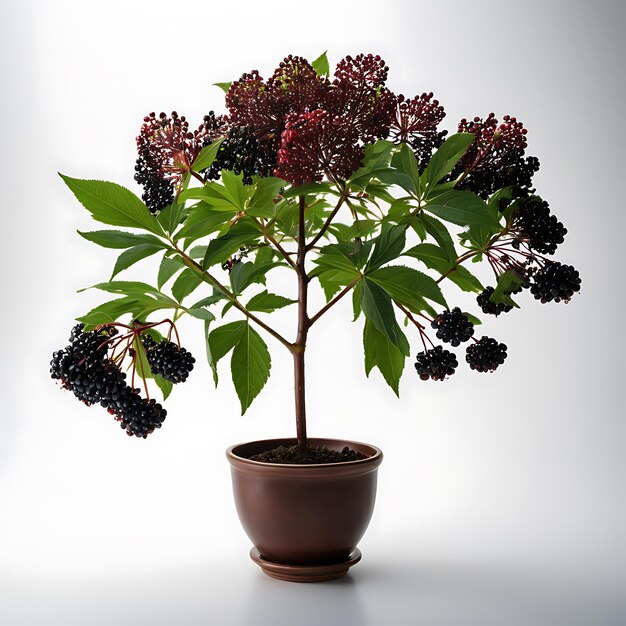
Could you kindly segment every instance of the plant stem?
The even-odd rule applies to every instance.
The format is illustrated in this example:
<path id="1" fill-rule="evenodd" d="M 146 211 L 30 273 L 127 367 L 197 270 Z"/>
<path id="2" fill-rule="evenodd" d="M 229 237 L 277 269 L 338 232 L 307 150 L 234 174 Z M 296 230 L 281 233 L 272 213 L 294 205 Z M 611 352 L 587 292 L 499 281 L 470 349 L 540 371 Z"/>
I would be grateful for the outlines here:
<path id="1" fill-rule="evenodd" d="M 333 306 L 342 298 L 348 293 L 349 293 L 363 277 L 362 275 L 355 279 L 350 283 L 323 307 L 312 317 L 311 317 L 309 322 L 309 326 L 313 325 L 317 320 Z"/>
<path id="2" fill-rule="evenodd" d="M 279 333 L 261 320 L 240 303 L 234 294 L 207 271 L 202 268 L 203 267 L 190 257 L 171 240 L 171 243 L 176 251 L 183 259 L 185 265 L 196 271 L 202 278 L 206 282 L 220 291 L 228 300 L 232 302 L 234 307 L 244 314 L 247 318 L 253 321 L 280 342 L 292 352 L 296 349 L 290 342 Z"/>
<path id="3" fill-rule="evenodd" d="M 293 350 L 294 366 L 294 385 L 297 438 L 300 455 L 305 456 L 307 445 L 306 414 L 305 377 L 305 353 L 307 336 L 310 323 L 307 312 L 308 286 L 308 279 L 305 267 L 305 260 L 307 249 L 305 238 L 305 196 L 299 196 L 299 203 L 298 250 L 296 265 L 298 280 L 298 322 L 297 335 Z"/>
<path id="4" fill-rule="evenodd" d="M 316 244 L 323 236 L 327 230 L 335 216 L 339 210 L 346 199 L 347 190 L 344 190 L 341 195 L 337 204 L 327 218 L 320 230 L 317 234 L 309 244 L 305 246 L 305 252 L 313 248 Z M 301 204 L 303 202 L 301 199 Z"/>

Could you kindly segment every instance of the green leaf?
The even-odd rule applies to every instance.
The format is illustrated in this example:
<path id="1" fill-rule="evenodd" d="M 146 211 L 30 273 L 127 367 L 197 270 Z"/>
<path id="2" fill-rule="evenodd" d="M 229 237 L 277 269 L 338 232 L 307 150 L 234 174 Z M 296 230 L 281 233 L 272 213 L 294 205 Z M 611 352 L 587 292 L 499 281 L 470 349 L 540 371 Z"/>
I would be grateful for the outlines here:
<path id="1" fill-rule="evenodd" d="M 236 215 L 236 211 L 228 202 L 228 211 L 217 210 L 211 205 L 206 202 L 201 202 L 191 208 L 183 226 L 177 234 L 175 238 L 194 240 L 204 237 L 219 230 Z"/>
<path id="2" fill-rule="evenodd" d="M 356 261 L 353 254 L 353 248 L 347 244 L 331 244 L 322 248 L 318 257 L 312 260 L 321 268 L 326 269 L 335 269 L 351 275 L 353 280 L 359 274 Z"/>
<path id="3" fill-rule="evenodd" d="M 467 312 L 463 311 L 463 315 L 475 326 L 483 324 L 482 323 L 482 321 L 477 317 Z"/>
<path id="4" fill-rule="evenodd" d="M 429 276 L 412 268 L 404 266 L 388 266 L 369 273 L 368 278 L 386 291 L 394 300 L 416 311 L 424 310 L 424 297 L 447 308 L 447 304 L 437 283 Z"/>
<path id="5" fill-rule="evenodd" d="M 178 203 L 175 201 L 161 210 L 157 216 L 158 221 L 162 225 L 166 232 L 172 234 L 178 226 L 187 212 L 183 203 Z"/>
<path id="6" fill-rule="evenodd" d="M 178 277 L 172 286 L 172 292 L 177 301 L 180 302 L 194 291 L 203 281 L 202 276 L 196 271 L 190 268 L 186 268 Z"/>
<path id="7" fill-rule="evenodd" d="M 473 292 L 479 292 L 483 290 L 483 286 L 479 279 L 461 265 L 456 265 L 455 261 L 449 260 L 444 250 L 436 245 L 428 243 L 419 244 L 405 252 L 405 256 L 415 258 L 421 261 L 428 267 L 435 270 L 442 275 L 445 274 L 455 267 L 454 271 L 447 274 L 447 278 L 453 282 L 464 291 Z"/>
<path id="8" fill-rule="evenodd" d="M 223 170 L 221 175 L 225 191 L 225 197 L 236 207 L 238 211 L 244 211 L 246 200 L 248 195 L 242 181 L 243 179 L 243 174 L 236 174 L 232 171 L 228 170 Z"/>
<path id="9" fill-rule="evenodd" d="M 163 236 L 163 229 L 156 219 L 151 215 L 147 207 L 137 196 L 127 189 L 114 183 L 104 181 L 75 179 L 60 174 L 61 177 L 83 206 L 92 214 L 93 218 L 106 224 L 144 229 Z"/>
<path id="10" fill-rule="evenodd" d="M 314 271 L 312 277 L 317 277 L 324 292 L 327 302 L 338 292 L 340 291 L 342 287 L 347 285 L 355 279 L 355 273 L 349 273 L 339 269 L 331 269 L 333 268 L 320 271 Z"/>
<path id="11" fill-rule="evenodd" d="M 244 218 L 236 222 L 234 226 L 225 234 L 213 240 L 209 243 L 205 257 L 202 264 L 204 269 L 207 269 L 215 264 L 223 262 L 239 249 L 241 245 L 256 242 L 260 235 L 258 227 L 254 221 Z"/>
<path id="12" fill-rule="evenodd" d="M 354 172 L 350 179 L 351 184 L 363 187 L 367 186 L 376 171 L 385 170 L 389 167 L 395 146 L 392 142 L 385 140 L 379 140 L 376 142 L 365 146 L 363 152 L 363 166 Z"/>
<path id="13" fill-rule="evenodd" d="M 159 268 L 157 280 L 157 285 L 160 290 L 172 276 L 185 267 L 185 265 L 181 258 L 177 256 L 171 257 L 164 255 Z"/>
<path id="14" fill-rule="evenodd" d="M 399 382 L 403 372 L 405 360 L 405 354 L 395 345 L 370 322 L 366 320 L 364 327 L 364 333 L 363 337 L 365 357 L 365 365 L 366 375 L 369 375 L 373 367 L 377 367 L 390 387 L 392 388 L 397 397 L 399 394 Z"/>
<path id="15" fill-rule="evenodd" d="M 132 347 L 135 352 L 135 371 L 140 378 L 144 381 L 154 377 L 146 353 L 143 343 L 137 336 L 135 336 L 132 343 Z"/>
<path id="16" fill-rule="evenodd" d="M 199 172 L 211 166 L 216 157 L 221 144 L 225 138 L 221 137 L 203 147 L 194 161 L 191 169 L 195 172 Z"/>
<path id="17" fill-rule="evenodd" d="M 406 230 L 404 226 L 393 226 L 383 230 L 380 236 L 376 239 L 373 251 L 366 268 L 366 272 L 372 271 L 393 260 L 400 256 L 405 245 L 405 232 Z"/>
<path id="18" fill-rule="evenodd" d="M 223 90 L 226 94 L 230 88 L 232 84 L 232 81 L 228 82 L 219 82 L 213 83 L 213 86 L 216 86 Z"/>
<path id="19" fill-rule="evenodd" d="M 277 309 L 285 307 L 298 301 L 275 294 L 271 293 L 265 290 L 251 298 L 246 307 L 249 311 L 272 312 Z"/>
<path id="20" fill-rule="evenodd" d="M 139 244 L 121 253 L 116 262 L 111 276 L 111 280 L 119 273 L 137 262 L 154 254 L 163 249 L 159 246 L 156 246 L 152 244 Z"/>
<path id="21" fill-rule="evenodd" d="M 403 172 L 411 179 L 417 195 L 420 196 L 420 175 L 417 160 L 413 151 L 407 143 L 402 143 L 400 150 L 400 164 Z"/>
<path id="22" fill-rule="evenodd" d="M 157 245 L 163 248 L 169 247 L 155 236 L 147 234 L 138 234 L 115 230 L 102 230 L 100 231 L 94 231 L 86 232 L 76 231 L 85 239 L 106 248 L 121 249 L 129 248 L 139 244 L 148 244 Z"/>
<path id="23" fill-rule="evenodd" d="M 330 68 L 329 63 L 327 56 L 327 51 L 324 51 L 321 55 L 314 60 L 311 64 L 312 67 L 319 76 L 328 76 L 330 72 Z"/>
<path id="24" fill-rule="evenodd" d="M 450 261 L 454 261 L 457 257 L 457 253 L 451 236 L 445 225 L 435 218 L 424 214 L 419 217 L 427 233 L 431 235 L 447 255 Z"/>
<path id="25" fill-rule="evenodd" d="M 206 320 L 204 324 L 205 342 L 205 350 L 208 364 L 212 371 L 214 383 L 217 388 L 218 382 L 218 374 L 217 370 L 216 363 L 213 356 L 210 345 L 210 320 Z"/>
<path id="26" fill-rule="evenodd" d="M 137 281 L 111 281 L 104 283 L 99 283 L 87 288 L 79 289 L 78 292 L 83 292 L 89 289 L 98 289 L 105 292 L 133 296 L 143 296 L 149 294 L 158 298 L 164 301 L 169 301 L 175 304 L 167 295 L 163 294 L 157 289 L 145 283 Z"/>
<path id="27" fill-rule="evenodd" d="M 401 350 L 405 347 L 401 337 L 402 333 L 397 323 L 390 296 L 377 284 L 366 278 L 363 280 L 361 290 L 361 308 L 365 316 L 384 336 Z"/>
<path id="28" fill-rule="evenodd" d="M 162 393 L 163 400 L 166 400 L 170 395 L 173 388 L 173 383 L 165 379 L 161 376 L 153 373 L 153 378 L 155 382 L 160 389 Z"/>
<path id="29" fill-rule="evenodd" d="M 207 321 L 211 321 L 215 320 L 215 316 L 208 310 L 204 308 L 192 307 L 186 309 L 186 312 L 193 317 Z"/>
<path id="30" fill-rule="evenodd" d="M 208 340 L 210 350 L 213 362 L 215 365 L 229 352 L 233 349 L 238 342 L 244 332 L 244 328 L 248 323 L 244 320 L 239 320 L 216 328 L 210 334 Z"/>
<path id="31" fill-rule="evenodd" d="M 422 176 L 427 192 L 431 190 L 439 181 L 452 171 L 458 162 L 465 153 L 475 138 L 474 133 L 459 133 L 449 136 L 431 158 L 428 165 L 424 171 Z"/>
<path id="32" fill-rule="evenodd" d="M 275 205 L 274 201 L 278 195 L 282 187 L 288 183 L 278 178 L 270 177 L 266 178 L 260 178 L 255 184 L 255 190 L 246 210 L 247 214 L 255 217 L 272 218 L 275 212 Z"/>
<path id="33" fill-rule="evenodd" d="M 518 304 L 511 298 L 511 293 L 527 282 L 527 281 L 508 269 L 498 277 L 496 288 L 490 298 L 490 301 L 499 304 L 504 304 L 518 308 L 520 308 Z"/>
<path id="34" fill-rule="evenodd" d="M 231 371 L 234 385 L 240 401 L 243 415 L 266 383 L 269 377 L 271 366 L 271 358 L 265 343 L 258 333 L 245 321 L 244 328 L 238 343 L 234 348 L 231 360 Z"/>
<path id="35" fill-rule="evenodd" d="M 90 329 L 98 325 L 114 322 L 122 316 L 128 313 L 133 313 L 141 308 L 140 302 L 141 298 L 126 296 L 102 304 L 96 307 L 83 316 L 76 319 L 84 323 L 86 330 Z"/>
<path id="36" fill-rule="evenodd" d="M 249 286 L 254 283 L 265 283 L 265 278 L 268 271 L 273 268 L 286 265 L 280 262 L 272 262 L 261 265 L 254 263 L 246 262 L 235 264 L 232 268 L 229 276 L 232 290 L 236 295 L 240 294 Z"/>
<path id="37" fill-rule="evenodd" d="M 321 182 L 319 183 L 310 183 L 299 186 L 291 187 L 283 192 L 283 198 L 291 198 L 303 195 L 310 195 L 315 196 L 333 192 L 333 186 L 329 183 Z"/>
<path id="38" fill-rule="evenodd" d="M 469 191 L 452 190 L 441 194 L 424 206 L 425 210 L 444 220 L 460 226 L 483 225 L 497 228 L 499 225 L 497 215 L 493 208 L 488 206 L 481 198 Z"/>

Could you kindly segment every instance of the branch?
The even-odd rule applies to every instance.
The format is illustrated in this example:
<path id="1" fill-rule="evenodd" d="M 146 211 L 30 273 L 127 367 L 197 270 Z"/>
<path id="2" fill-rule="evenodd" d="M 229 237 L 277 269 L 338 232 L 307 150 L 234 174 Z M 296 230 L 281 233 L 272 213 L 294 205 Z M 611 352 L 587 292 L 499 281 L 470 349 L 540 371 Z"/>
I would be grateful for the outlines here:
<path id="1" fill-rule="evenodd" d="M 332 299 L 313 316 L 310 320 L 309 324 L 312 325 L 325 313 L 333 306 L 351 290 L 364 277 L 361 275 L 350 283 L 338 294 Z"/>
<path id="2" fill-rule="evenodd" d="M 332 221 L 339 210 L 341 206 L 346 199 L 345 190 L 344 190 L 337 204 L 328 217 L 322 227 L 318 233 L 313 239 L 306 247 L 307 252 L 314 247 L 317 242 L 321 239 L 328 229 Z"/>
<path id="3" fill-rule="evenodd" d="M 220 291 L 233 305 L 237 309 L 247 317 L 261 327 L 291 351 L 293 351 L 293 345 L 279 333 L 257 317 L 246 308 L 228 288 L 223 285 L 213 276 L 198 263 L 190 257 L 172 241 L 172 243 L 177 253 L 183 258 L 184 264 L 196 271 L 201 276 L 203 280 Z"/>
<path id="4" fill-rule="evenodd" d="M 289 255 L 275 238 L 267 232 L 267 229 L 258 219 L 254 218 L 256 223 L 262 231 L 264 237 L 280 252 L 283 257 L 293 269 L 297 269 L 296 265 L 290 257 Z"/>

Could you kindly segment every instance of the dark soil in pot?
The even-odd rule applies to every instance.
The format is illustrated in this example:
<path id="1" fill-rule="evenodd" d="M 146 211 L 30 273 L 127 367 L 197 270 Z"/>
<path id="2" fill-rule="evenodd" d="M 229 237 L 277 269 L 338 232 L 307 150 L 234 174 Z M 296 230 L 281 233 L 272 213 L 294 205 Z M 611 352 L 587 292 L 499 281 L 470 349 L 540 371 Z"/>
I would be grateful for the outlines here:
<path id="1" fill-rule="evenodd" d="M 270 450 L 255 454 L 249 457 L 249 459 L 255 461 L 279 464 L 318 464 L 337 463 L 354 461 L 365 459 L 365 455 L 346 446 L 340 451 L 327 448 L 326 446 L 317 446 L 311 445 L 307 446 L 305 455 L 301 455 L 299 449 L 298 445 L 286 446 L 280 445 Z"/>

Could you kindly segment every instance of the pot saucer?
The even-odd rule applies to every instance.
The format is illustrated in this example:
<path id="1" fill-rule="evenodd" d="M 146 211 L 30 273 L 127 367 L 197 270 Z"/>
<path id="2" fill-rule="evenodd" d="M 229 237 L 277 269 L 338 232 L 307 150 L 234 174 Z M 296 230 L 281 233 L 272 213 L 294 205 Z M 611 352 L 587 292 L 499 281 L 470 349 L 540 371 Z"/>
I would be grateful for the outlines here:
<path id="1" fill-rule="evenodd" d="M 272 562 L 262 557 L 257 549 L 254 546 L 250 551 L 250 556 L 253 561 L 259 565 L 265 574 L 276 579 L 294 582 L 319 582 L 326 581 L 341 577 L 347 573 L 349 568 L 360 561 L 362 555 L 360 550 L 356 547 L 351 553 L 348 559 L 342 562 L 338 563 L 319 565 L 297 565 Z"/>

